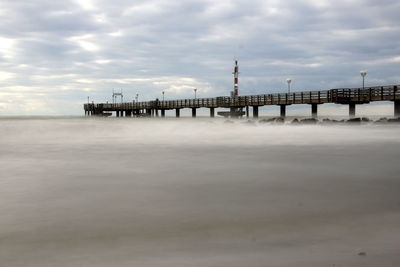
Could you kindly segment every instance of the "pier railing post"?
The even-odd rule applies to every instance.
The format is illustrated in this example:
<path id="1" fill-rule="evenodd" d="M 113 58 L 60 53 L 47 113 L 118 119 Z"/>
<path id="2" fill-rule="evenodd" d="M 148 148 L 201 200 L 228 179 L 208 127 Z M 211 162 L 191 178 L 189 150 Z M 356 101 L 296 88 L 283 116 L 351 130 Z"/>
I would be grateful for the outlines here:
<path id="1" fill-rule="evenodd" d="M 400 99 L 397 99 L 397 93 L 398 87 L 396 86 L 393 87 L 393 91 L 394 97 L 393 95 L 394 101 L 394 116 L 396 117 L 400 117 Z"/>

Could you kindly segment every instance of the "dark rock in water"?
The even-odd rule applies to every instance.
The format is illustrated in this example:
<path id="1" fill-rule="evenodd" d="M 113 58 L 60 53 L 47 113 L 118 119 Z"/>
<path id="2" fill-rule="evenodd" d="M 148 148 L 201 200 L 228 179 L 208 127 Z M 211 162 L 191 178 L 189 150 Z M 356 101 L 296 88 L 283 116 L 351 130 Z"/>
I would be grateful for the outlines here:
<path id="1" fill-rule="evenodd" d="M 388 118 L 384 117 L 382 118 L 381 118 L 374 122 L 374 123 L 378 124 L 382 124 L 387 123 L 387 119 Z"/>
<path id="2" fill-rule="evenodd" d="M 363 122 L 369 122 L 370 120 L 370 119 L 366 117 L 362 117 L 361 120 Z"/>
<path id="3" fill-rule="evenodd" d="M 389 123 L 400 123 L 400 117 L 398 117 L 396 118 L 389 119 L 387 120 L 388 122 Z"/>
<path id="4" fill-rule="evenodd" d="M 319 121 L 317 119 L 313 118 L 305 118 L 307 119 L 302 119 L 300 122 L 300 123 L 305 124 L 315 124 Z"/>
<path id="5" fill-rule="evenodd" d="M 230 124 L 235 123 L 231 120 L 227 120 L 223 122 L 225 123 L 229 123 Z"/>
<path id="6" fill-rule="evenodd" d="M 296 118 L 290 123 L 293 124 L 300 124 L 299 120 Z"/>
<path id="7" fill-rule="evenodd" d="M 354 124 L 358 124 L 361 123 L 361 118 L 352 118 L 348 120 L 347 119 L 346 123 Z"/>
<path id="8" fill-rule="evenodd" d="M 284 121 L 284 119 L 280 117 L 275 117 L 277 118 L 263 119 L 259 120 L 259 123 L 283 123 Z"/>
<path id="9" fill-rule="evenodd" d="M 359 252 L 358 255 L 361 256 L 366 256 L 366 252 Z"/>
<path id="10" fill-rule="evenodd" d="M 324 118 L 321 123 L 324 124 L 334 124 L 343 123 L 343 121 L 333 120 L 335 119 Z"/>
<path id="11" fill-rule="evenodd" d="M 268 119 L 262 119 L 258 121 L 261 123 L 266 123 L 275 122 L 275 118 L 270 118 Z"/>
<path id="12" fill-rule="evenodd" d="M 243 122 L 243 124 L 255 125 L 255 121 L 251 120 L 246 120 L 248 121 Z"/>

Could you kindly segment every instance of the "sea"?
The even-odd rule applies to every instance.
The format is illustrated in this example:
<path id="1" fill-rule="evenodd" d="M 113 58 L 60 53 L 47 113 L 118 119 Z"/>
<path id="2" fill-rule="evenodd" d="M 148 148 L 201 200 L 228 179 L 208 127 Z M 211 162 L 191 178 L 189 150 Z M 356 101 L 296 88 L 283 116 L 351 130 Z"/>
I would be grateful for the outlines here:
<path id="1" fill-rule="evenodd" d="M 266 123 L 256 120 L 235 120 L 200 118 L 158 118 L 32 117 L 1 117 L 0 122 L 0 267 L 50 267 L 117 266 L 164 267 L 275 266 L 279 267 L 342 266 L 400 266 L 400 125 L 371 123 L 330 125 L 301 125 Z"/>

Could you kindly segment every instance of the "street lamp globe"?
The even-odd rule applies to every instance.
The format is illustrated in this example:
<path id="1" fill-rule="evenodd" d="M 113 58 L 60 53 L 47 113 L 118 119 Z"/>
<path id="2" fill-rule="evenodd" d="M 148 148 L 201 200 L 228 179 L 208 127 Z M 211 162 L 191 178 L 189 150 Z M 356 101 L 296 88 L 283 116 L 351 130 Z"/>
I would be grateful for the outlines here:
<path id="1" fill-rule="evenodd" d="M 365 76 L 367 75 L 367 71 L 363 70 L 364 71 L 360 71 L 360 75 L 362 76 L 362 86 L 364 90 L 365 85 L 364 87 L 365 83 Z"/>
<path id="2" fill-rule="evenodd" d="M 292 81 L 292 78 L 289 78 L 286 80 L 288 84 L 288 93 L 290 93 L 290 85 Z"/>
<path id="3" fill-rule="evenodd" d="M 365 71 L 360 71 L 360 75 L 363 77 L 365 77 L 367 73 L 367 71 L 363 70 Z"/>

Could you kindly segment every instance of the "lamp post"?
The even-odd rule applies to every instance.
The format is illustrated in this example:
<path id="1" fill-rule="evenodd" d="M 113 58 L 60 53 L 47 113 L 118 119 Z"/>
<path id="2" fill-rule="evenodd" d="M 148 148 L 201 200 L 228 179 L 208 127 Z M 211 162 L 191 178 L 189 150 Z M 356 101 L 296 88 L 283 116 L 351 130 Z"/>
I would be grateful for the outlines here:
<path id="1" fill-rule="evenodd" d="M 163 98 L 162 99 L 164 102 L 164 97 L 165 91 L 162 91 Z"/>
<path id="2" fill-rule="evenodd" d="M 136 102 L 138 102 L 139 93 L 138 95 L 137 93 L 135 98 Z"/>
<path id="3" fill-rule="evenodd" d="M 288 84 L 288 93 L 290 93 L 290 85 L 292 81 L 292 80 L 293 79 L 289 78 L 286 80 Z"/>
<path id="4" fill-rule="evenodd" d="M 362 87 L 364 90 L 365 84 L 365 76 L 367 75 L 367 71 L 360 71 L 360 75 L 362 76 Z"/>
<path id="5" fill-rule="evenodd" d="M 88 106 L 90 102 L 89 98 L 91 97 L 87 96 L 88 104 Z"/>
<path id="6" fill-rule="evenodd" d="M 197 88 L 194 89 L 195 99 L 197 98 Z"/>

